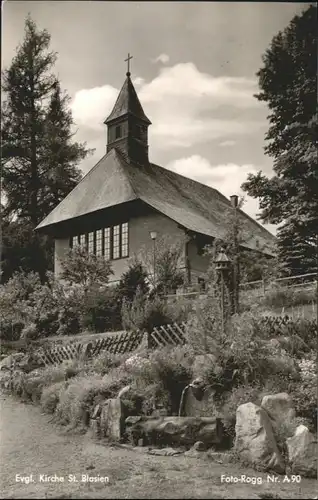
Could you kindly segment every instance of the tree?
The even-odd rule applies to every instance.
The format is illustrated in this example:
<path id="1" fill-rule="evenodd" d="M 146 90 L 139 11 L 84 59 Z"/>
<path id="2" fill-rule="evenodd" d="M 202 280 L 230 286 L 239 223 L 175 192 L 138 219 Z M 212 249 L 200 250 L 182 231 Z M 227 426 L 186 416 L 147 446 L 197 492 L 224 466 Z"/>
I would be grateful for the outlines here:
<path id="1" fill-rule="evenodd" d="M 117 292 L 118 298 L 121 302 L 124 299 L 131 302 L 134 298 L 138 289 L 144 296 L 148 293 L 149 287 L 147 281 L 147 273 L 142 264 L 135 259 L 131 263 L 128 270 L 122 275 L 121 279 L 117 288 Z"/>
<path id="2" fill-rule="evenodd" d="M 317 146 L 316 139 L 318 130 L 316 106 L 317 102 L 316 89 L 317 46 L 316 37 L 317 9 L 315 5 L 311 5 L 299 16 L 294 17 L 287 28 L 274 37 L 269 48 L 263 56 L 263 66 L 257 74 L 261 91 L 256 97 L 260 101 L 266 102 L 270 110 L 269 120 L 270 126 L 266 136 L 267 145 L 264 150 L 273 160 L 274 177 L 269 178 L 260 171 L 255 175 L 250 174 L 242 187 L 250 196 L 260 199 L 260 219 L 264 222 L 269 222 L 280 225 L 277 233 L 280 255 L 287 263 L 293 273 L 301 273 L 313 271 L 316 266 L 316 253 L 318 218 L 318 191 Z"/>
<path id="3" fill-rule="evenodd" d="M 62 95 L 59 82 L 51 71 L 57 58 L 56 53 L 49 51 L 50 36 L 46 30 L 39 31 L 29 15 L 26 20 L 24 41 L 18 48 L 9 68 L 4 70 L 2 77 L 2 89 L 3 93 L 1 141 L 2 147 L 1 165 L 2 169 L 2 187 L 5 198 L 3 216 L 27 225 L 30 230 L 28 240 L 37 241 L 39 252 L 46 258 L 42 245 L 51 244 L 46 237 L 33 237 L 33 231 L 36 226 L 70 191 L 80 180 L 81 174 L 75 165 L 90 152 L 84 145 L 72 141 L 72 128 L 73 124 L 71 114 L 67 107 L 68 99 L 67 95 Z M 44 275 L 46 271 L 37 266 L 33 269 Z M 14 245 L 7 241 L 7 248 Z M 31 252 L 30 248 L 26 248 L 26 253 Z"/>
<path id="4" fill-rule="evenodd" d="M 85 295 L 91 290 L 97 287 L 104 287 L 109 283 L 109 278 L 113 273 L 110 262 L 103 257 L 88 253 L 84 248 L 78 245 L 69 251 L 61 263 L 62 267 L 61 279 L 65 280 L 71 284 L 79 285 L 82 289 Z"/>

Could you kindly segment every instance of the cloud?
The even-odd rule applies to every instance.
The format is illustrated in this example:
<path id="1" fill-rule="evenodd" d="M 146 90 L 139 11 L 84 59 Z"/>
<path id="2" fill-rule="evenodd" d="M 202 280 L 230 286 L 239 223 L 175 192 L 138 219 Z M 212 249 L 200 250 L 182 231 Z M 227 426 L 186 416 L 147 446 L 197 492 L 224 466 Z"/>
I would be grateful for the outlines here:
<path id="1" fill-rule="evenodd" d="M 71 107 L 73 118 L 77 126 L 99 131 L 105 128 L 103 122 L 111 112 L 118 95 L 118 90 L 110 85 L 105 85 L 105 86 L 88 89 L 84 89 L 77 91 L 71 103 Z"/>
<path id="2" fill-rule="evenodd" d="M 141 85 L 145 83 L 145 80 L 141 77 L 137 77 L 133 79 L 132 80 L 133 84 L 136 85 Z"/>
<path id="3" fill-rule="evenodd" d="M 218 145 L 221 147 L 233 147 L 236 143 L 236 141 L 231 140 L 227 140 L 222 142 Z"/>
<path id="4" fill-rule="evenodd" d="M 257 88 L 254 80 L 242 77 L 216 77 L 199 71 L 192 62 L 162 68 L 157 76 L 151 82 L 144 82 L 139 76 L 137 79 L 139 87 L 138 94 L 145 111 L 153 124 L 150 128 L 150 138 L 151 144 L 155 149 L 168 150 L 177 147 L 189 147 L 215 139 L 225 139 L 229 137 L 252 134 L 263 126 L 263 120 L 254 120 L 246 118 L 246 109 L 263 107 L 253 96 Z M 74 119 L 78 126 L 93 129 L 100 134 L 103 128 L 103 122 L 111 111 L 117 97 L 119 90 L 109 85 L 81 90 L 76 93 L 71 104 Z"/>
<path id="5" fill-rule="evenodd" d="M 157 58 L 153 59 L 152 60 L 153 63 L 162 62 L 160 63 L 164 64 L 168 63 L 170 59 L 169 55 L 162 53 L 164 54 L 160 54 Z"/>
<path id="6" fill-rule="evenodd" d="M 180 174 L 193 179 L 216 189 L 228 198 L 232 195 L 236 193 L 239 197 L 244 196 L 244 201 L 243 210 L 248 214 L 255 219 L 259 210 L 258 200 L 248 196 L 242 191 L 240 186 L 247 178 L 248 173 L 256 173 L 259 169 L 255 165 L 249 164 L 238 165 L 233 163 L 223 164 L 212 166 L 208 159 L 198 155 L 192 155 L 192 156 L 175 160 L 166 165 L 166 168 Z M 276 227 L 272 225 L 266 225 L 265 227 L 274 234 L 276 234 Z"/>

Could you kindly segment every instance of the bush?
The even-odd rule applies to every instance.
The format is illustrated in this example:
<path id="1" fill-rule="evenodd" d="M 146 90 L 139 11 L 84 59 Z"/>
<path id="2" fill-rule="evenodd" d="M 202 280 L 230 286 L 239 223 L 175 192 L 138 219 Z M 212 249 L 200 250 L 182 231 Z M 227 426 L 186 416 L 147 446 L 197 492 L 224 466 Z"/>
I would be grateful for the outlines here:
<path id="1" fill-rule="evenodd" d="M 105 399 L 115 397 L 122 386 L 126 385 L 130 380 L 126 373 L 117 368 L 110 371 L 107 376 L 102 378 L 96 375 L 80 376 L 75 377 L 69 384 L 67 388 L 60 394 L 60 398 L 56 410 L 56 416 L 60 423 L 64 425 L 70 425 L 73 429 L 87 427 L 89 416 L 96 404 Z"/>
<path id="2" fill-rule="evenodd" d="M 315 301 L 315 289 L 308 289 L 296 290 L 292 288 L 283 287 L 281 286 L 274 285 L 269 289 L 267 290 L 264 297 L 260 302 L 266 306 L 272 308 L 279 308 L 288 307 L 311 303 L 311 302 Z"/>
<path id="3" fill-rule="evenodd" d="M 121 307 L 116 289 L 112 287 L 101 290 L 92 290 L 87 296 L 81 314 L 81 327 L 96 332 L 116 331 L 122 329 L 121 319 L 121 315 L 120 311 Z"/>
<path id="4" fill-rule="evenodd" d="M 149 353 L 148 357 L 136 355 L 131 358 L 125 363 L 125 367 L 132 378 L 132 391 L 143 400 L 142 407 L 144 413 L 148 414 L 156 406 L 164 406 L 170 414 L 178 414 L 179 407 L 182 390 L 192 380 L 192 373 L 193 353 L 189 346 L 183 347 L 167 347 L 159 349 Z"/>
<path id="5" fill-rule="evenodd" d="M 48 387 L 44 387 L 41 397 L 40 403 L 43 411 L 50 414 L 54 413 L 56 409 L 60 399 L 60 395 L 67 385 L 66 381 L 62 381 L 53 384 Z"/>
<path id="6" fill-rule="evenodd" d="M 157 296 L 151 298 L 147 297 L 139 290 L 138 290 L 132 302 L 123 301 L 122 310 L 122 319 L 123 327 L 128 330 L 143 330 L 151 332 L 154 327 L 171 323 L 173 319 L 169 316 L 169 312 L 164 300 Z"/>

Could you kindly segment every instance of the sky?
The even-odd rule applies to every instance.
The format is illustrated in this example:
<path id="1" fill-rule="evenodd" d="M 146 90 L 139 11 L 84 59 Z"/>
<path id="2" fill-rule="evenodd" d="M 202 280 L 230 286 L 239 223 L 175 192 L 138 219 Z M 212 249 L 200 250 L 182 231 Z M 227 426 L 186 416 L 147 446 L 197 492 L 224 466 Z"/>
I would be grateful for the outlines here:
<path id="1" fill-rule="evenodd" d="M 245 195 L 244 210 L 255 219 L 259 210 L 258 201 L 247 196 L 240 189 L 248 174 L 262 171 L 269 176 L 273 175 L 271 158 L 264 155 L 265 136 L 268 126 L 268 108 L 253 96 L 259 91 L 256 73 L 262 65 L 262 57 L 274 36 L 288 25 L 291 19 L 306 7 L 305 3 L 265 2 L 172 2 L 25 1 L 6 0 L 2 5 L 2 69 L 9 66 L 19 44 L 23 40 L 25 18 L 29 12 L 40 30 L 45 29 L 51 34 L 51 49 L 59 54 L 54 70 L 71 99 L 70 103 L 77 131 L 76 140 L 85 143 L 96 151 L 79 165 L 85 175 L 106 152 L 106 128 L 103 122 L 110 112 L 125 78 L 128 51 L 133 57 L 130 70 L 133 82 L 144 110 L 152 123 L 149 129 L 149 155 L 152 162 L 215 188 L 228 197 L 233 194 Z M 276 226 L 266 225 L 267 229 L 275 234 Z"/>

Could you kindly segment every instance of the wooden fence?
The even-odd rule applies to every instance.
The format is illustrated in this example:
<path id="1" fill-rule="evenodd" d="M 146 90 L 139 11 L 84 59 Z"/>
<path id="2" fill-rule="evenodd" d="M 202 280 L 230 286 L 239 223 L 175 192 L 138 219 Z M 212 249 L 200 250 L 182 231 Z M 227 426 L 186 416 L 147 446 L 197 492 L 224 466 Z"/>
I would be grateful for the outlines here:
<path id="1" fill-rule="evenodd" d="M 115 354 L 121 354 L 133 351 L 140 346 L 145 336 L 145 333 L 140 331 L 134 331 L 130 332 L 125 332 L 118 334 L 110 334 L 106 337 L 86 342 L 79 342 L 73 341 L 72 343 L 61 345 L 55 345 L 44 348 L 44 346 L 37 351 L 37 354 L 41 361 L 46 365 L 59 364 L 66 360 L 82 359 L 94 357 L 104 351 L 105 351 Z"/>
<path id="2" fill-rule="evenodd" d="M 155 327 L 149 336 L 148 343 L 149 347 L 152 348 L 160 347 L 166 345 L 181 345 L 186 343 L 185 331 L 186 327 L 186 323 L 182 322 L 184 323 L 178 324 L 176 323 L 164 325 L 157 327 Z"/>
<path id="3" fill-rule="evenodd" d="M 69 343 L 60 345 L 55 343 L 50 343 L 48 347 L 41 347 L 36 354 L 44 365 L 52 365 L 60 364 L 67 360 L 82 359 L 94 357 L 105 351 L 115 354 L 122 354 L 133 351 L 140 347 L 144 341 L 144 347 L 155 348 L 167 345 L 181 345 L 186 343 L 185 333 L 186 323 L 179 324 L 173 323 L 154 328 L 151 332 L 135 331 L 117 333 L 108 335 L 102 338 L 87 340 L 81 342 L 80 338 Z"/>

